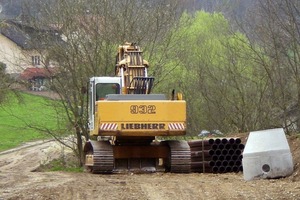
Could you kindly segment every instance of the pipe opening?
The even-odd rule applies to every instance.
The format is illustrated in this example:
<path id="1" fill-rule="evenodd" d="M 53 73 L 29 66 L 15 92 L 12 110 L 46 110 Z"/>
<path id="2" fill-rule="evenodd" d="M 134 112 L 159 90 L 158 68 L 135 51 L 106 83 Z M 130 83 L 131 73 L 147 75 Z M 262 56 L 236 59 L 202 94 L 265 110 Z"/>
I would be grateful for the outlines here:
<path id="1" fill-rule="evenodd" d="M 269 172 L 270 170 L 270 166 L 268 164 L 264 164 L 262 167 L 262 170 L 265 172 Z"/>

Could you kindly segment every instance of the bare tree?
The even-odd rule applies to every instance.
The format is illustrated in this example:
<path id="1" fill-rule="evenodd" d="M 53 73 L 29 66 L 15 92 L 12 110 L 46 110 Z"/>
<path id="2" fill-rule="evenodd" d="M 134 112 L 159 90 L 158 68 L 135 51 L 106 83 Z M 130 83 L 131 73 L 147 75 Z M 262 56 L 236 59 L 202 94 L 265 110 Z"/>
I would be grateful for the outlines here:
<path id="1" fill-rule="evenodd" d="M 63 41 L 59 39 L 47 41 L 48 46 L 47 51 L 40 52 L 43 55 L 44 67 L 50 71 L 51 68 L 49 63 L 56 66 L 55 77 L 52 82 L 51 87 L 61 97 L 61 102 L 56 102 L 57 119 L 66 122 L 67 126 L 59 131 L 59 134 L 41 126 L 33 126 L 49 134 L 63 142 L 60 138 L 62 132 L 74 134 L 76 146 L 73 149 L 77 155 L 81 165 L 83 161 L 82 153 L 83 138 L 88 139 L 87 120 L 86 109 L 87 103 L 86 94 L 85 94 L 89 77 L 96 76 L 110 76 L 114 75 L 115 57 L 117 46 L 125 41 L 136 42 L 145 47 L 146 55 L 151 61 L 156 59 L 159 48 L 165 47 L 164 44 L 169 44 L 164 41 L 169 36 L 168 32 L 175 24 L 178 17 L 178 4 L 174 1 L 129 1 L 131 0 L 119 1 L 94 0 L 88 1 L 72 1 L 65 0 L 61 1 L 56 1 L 42 2 L 39 18 L 31 18 L 30 23 L 37 28 L 47 27 L 51 27 L 51 34 L 60 35 Z M 153 67 L 152 71 L 153 75 L 158 68 Z"/>
<path id="2" fill-rule="evenodd" d="M 296 121 L 299 128 L 299 120 L 297 116 L 295 119 L 295 113 L 299 113 L 300 98 L 299 71 L 299 64 L 300 56 L 299 52 L 300 36 L 300 2 L 292 0 L 276 1 L 271 1 L 258 1 L 256 8 L 256 11 L 250 11 L 249 16 L 251 23 L 248 22 L 247 33 L 251 42 L 249 45 L 252 50 L 257 56 L 255 60 L 261 68 L 261 72 L 265 74 L 269 84 L 267 92 L 268 97 L 267 101 L 271 104 L 273 115 L 273 126 L 283 126 L 287 128 Z"/>
<path id="3" fill-rule="evenodd" d="M 172 72 L 173 84 L 177 82 L 184 93 L 187 101 L 188 111 L 189 134 L 194 134 L 198 132 L 202 129 L 219 129 L 224 132 L 248 131 L 263 128 L 267 128 L 278 124 L 278 120 L 274 117 L 274 105 L 270 100 L 270 82 L 260 64 L 266 64 L 270 61 L 257 44 L 253 44 L 242 34 L 230 30 L 228 23 L 222 14 L 212 14 L 201 12 L 197 12 L 193 15 L 187 14 L 187 20 L 182 19 L 183 27 L 178 34 L 181 39 L 176 45 L 182 51 L 175 51 L 172 57 L 175 58 L 173 63 L 179 62 L 179 67 Z"/>

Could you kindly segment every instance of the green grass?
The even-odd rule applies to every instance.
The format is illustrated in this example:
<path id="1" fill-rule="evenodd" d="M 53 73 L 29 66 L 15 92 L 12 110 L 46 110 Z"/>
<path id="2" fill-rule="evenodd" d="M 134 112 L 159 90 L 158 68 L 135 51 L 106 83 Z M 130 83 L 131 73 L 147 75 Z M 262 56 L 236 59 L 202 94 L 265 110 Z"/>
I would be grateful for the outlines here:
<path id="1" fill-rule="evenodd" d="M 5 103 L 0 106 L 0 151 L 6 150 L 20 145 L 21 144 L 30 141 L 49 138 L 50 136 L 46 134 L 42 131 L 37 129 L 39 128 L 52 130 L 57 128 L 57 122 L 55 109 L 51 106 L 48 105 L 54 101 L 50 100 L 44 97 L 37 96 L 24 93 L 20 93 L 18 98 L 15 94 L 10 94 L 8 98 L 9 100 Z"/>
<path id="2" fill-rule="evenodd" d="M 75 157 L 69 157 L 69 159 L 67 159 L 60 157 L 60 158 L 52 160 L 49 163 L 45 164 L 41 164 L 37 170 L 36 171 L 46 172 L 53 171 L 58 171 L 75 172 L 83 172 L 84 170 L 84 168 L 82 167 L 78 167 L 78 163 L 76 162 Z"/>
<path id="3" fill-rule="evenodd" d="M 52 160 L 49 164 L 45 165 L 42 165 L 39 167 L 39 171 L 59 171 L 76 172 L 83 172 L 83 168 L 81 167 L 79 167 L 73 163 L 67 163 L 67 164 L 61 159 L 54 159 L 56 160 Z"/>

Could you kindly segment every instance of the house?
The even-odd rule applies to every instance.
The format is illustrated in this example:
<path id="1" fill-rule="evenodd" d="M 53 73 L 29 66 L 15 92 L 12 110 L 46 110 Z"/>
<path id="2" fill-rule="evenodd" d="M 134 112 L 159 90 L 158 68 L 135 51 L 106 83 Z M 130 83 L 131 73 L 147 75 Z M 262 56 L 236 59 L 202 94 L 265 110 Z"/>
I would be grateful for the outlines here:
<path id="1" fill-rule="evenodd" d="M 61 41 L 60 37 L 56 30 L 48 28 L 42 28 L 38 29 L 23 23 L 11 20 L 6 20 L 0 24 L 0 65 L 5 67 L 5 72 L 15 78 L 21 78 L 22 80 L 26 79 L 29 83 L 33 83 L 31 88 L 36 88 L 36 83 L 38 83 L 40 89 L 46 82 L 48 82 L 44 80 L 49 78 L 49 72 L 53 71 L 55 70 L 47 70 L 43 68 L 49 69 L 54 67 L 54 63 L 46 60 L 48 47 L 50 42 Z"/>
<path id="2" fill-rule="evenodd" d="M 23 80 L 30 84 L 28 89 L 34 91 L 41 91 L 46 90 L 50 88 L 50 84 L 48 83 L 52 82 L 54 76 L 55 76 L 57 68 L 52 67 L 50 68 L 42 68 L 34 67 L 36 68 L 28 67 L 30 68 L 26 68 L 20 75 L 20 80 Z"/>

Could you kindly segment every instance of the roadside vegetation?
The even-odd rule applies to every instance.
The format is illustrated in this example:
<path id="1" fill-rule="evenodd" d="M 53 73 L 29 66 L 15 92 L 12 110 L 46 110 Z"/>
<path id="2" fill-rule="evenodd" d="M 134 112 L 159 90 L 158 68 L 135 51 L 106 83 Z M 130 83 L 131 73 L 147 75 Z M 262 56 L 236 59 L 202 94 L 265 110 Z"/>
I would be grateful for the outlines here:
<path id="1" fill-rule="evenodd" d="M 38 169 L 36 169 L 37 172 L 54 171 L 58 171 L 75 172 L 82 172 L 84 171 L 84 167 L 82 167 L 78 166 L 77 158 L 73 155 L 74 156 L 68 155 L 69 156 L 64 155 L 60 157 L 60 158 L 52 160 L 49 163 L 45 164 L 41 164 Z"/>

